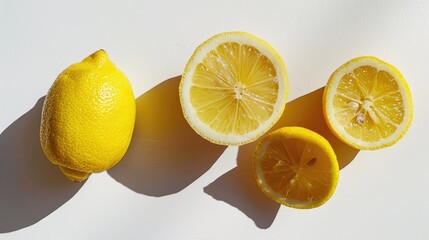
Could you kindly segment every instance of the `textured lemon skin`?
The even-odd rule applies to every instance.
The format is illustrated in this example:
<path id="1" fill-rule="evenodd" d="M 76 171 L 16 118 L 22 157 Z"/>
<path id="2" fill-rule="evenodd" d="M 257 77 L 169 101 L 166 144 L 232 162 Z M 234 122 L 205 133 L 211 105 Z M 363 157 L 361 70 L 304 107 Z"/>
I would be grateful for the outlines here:
<path id="1" fill-rule="evenodd" d="M 259 187 L 266 196 L 272 200 L 278 203 L 292 208 L 301 209 L 309 209 L 319 207 L 328 201 L 334 193 L 339 179 L 339 166 L 335 152 L 329 142 L 323 137 L 317 133 L 302 127 L 283 127 L 270 133 L 261 139 L 255 149 L 253 156 L 253 169 L 254 177 Z M 258 166 L 257 162 L 262 150 L 263 152 L 270 143 L 281 139 L 297 139 L 314 144 L 320 147 L 322 151 L 326 154 L 331 163 L 332 183 L 331 187 L 326 195 L 326 197 L 310 205 L 296 204 L 291 204 L 272 195 L 264 184 L 264 181 L 258 173 Z"/>
<path id="2" fill-rule="evenodd" d="M 336 137 L 353 148 L 361 150 L 377 150 L 391 146 L 398 142 L 405 134 L 408 130 L 412 122 L 413 116 L 413 109 L 411 93 L 410 89 L 405 79 L 401 73 L 396 67 L 373 56 L 361 56 L 350 60 L 333 72 L 328 81 L 324 90 L 322 103 L 323 109 L 323 114 L 328 127 Z M 371 62 L 373 66 L 383 66 L 389 69 L 391 74 L 393 74 L 401 87 L 403 91 L 402 94 L 406 103 L 405 106 L 408 110 L 408 116 L 406 116 L 406 120 L 404 128 L 400 132 L 395 135 L 395 138 L 389 141 L 381 141 L 377 143 L 360 143 L 351 138 L 347 135 L 340 133 L 339 128 L 341 127 L 334 124 L 333 116 L 330 114 L 333 110 L 328 103 L 328 95 L 330 95 L 332 91 L 336 91 L 332 88 L 332 83 L 338 75 L 346 73 L 346 69 L 362 61 Z"/>
<path id="3" fill-rule="evenodd" d="M 105 51 L 100 50 L 85 58 L 82 62 L 71 65 L 59 75 L 49 90 L 44 102 L 41 119 L 40 138 L 42 149 L 49 160 L 54 164 L 59 165 L 61 170 L 70 180 L 81 181 L 85 179 L 92 173 L 104 171 L 114 166 L 124 155 L 129 145 L 134 127 L 136 107 L 134 95 L 130 83 L 123 73 L 110 61 Z"/>

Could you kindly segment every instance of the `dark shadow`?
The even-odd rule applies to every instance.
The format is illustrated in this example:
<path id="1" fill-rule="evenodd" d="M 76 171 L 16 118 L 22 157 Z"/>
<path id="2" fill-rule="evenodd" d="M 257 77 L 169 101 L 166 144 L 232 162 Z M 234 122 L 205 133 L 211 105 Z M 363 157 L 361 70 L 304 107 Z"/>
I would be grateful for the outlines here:
<path id="1" fill-rule="evenodd" d="M 279 209 L 279 204 L 271 200 L 264 195 L 257 185 L 253 177 L 252 164 L 251 160 L 254 146 L 253 144 L 248 144 L 239 148 L 237 161 L 239 165 L 226 173 L 204 188 L 204 192 L 210 195 L 214 198 L 225 202 L 235 207 L 252 219 L 257 227 L 265 229 L 271 226 Z"/>
<path id="2" fill-rule="evenodd" d="M 258 187 L 253 177 L 252 162 L 252 155 L 258 141 L 240 147 L 237 159 L 237 167 L 228 172 L 220 177 L 212 183 L 204 188 L 204 191 L 216 199 L 223 201 L 237 208 L 253 220 L 259 228 L 266 228 L 270 227 L 276 216 L 280 205 L 272 201 L 263 194 Z M 312 130 L 323 136 L 329 141 L 336 153 L 340 169 L 344 168 L 354 159 L 358 152 L 358 150 L 351 147 L 342 142 L 333 135 L 326 124 L 323 116 L 322 107 L 322 99 L 324 87 L 296 99 L 288 103 L 281 118 L 270 131 L 286 126 L 301 126 Z"/>
<path id="3" fill-rule="evenodd" d="M 110 175 L 118 181 L 136 192 L 152 196 L 162 196 L 179 192 L 197 179 L 210 168 L 227 147 L 213 144 L 199 136 L 189 125 L 183 116 L 179 99 L 179 93 L 178 89 L 181 76 L 177 76 L 161 83 L 142 95 L 136 100 L 137 110 L 136 123 L 132 140 L 129 148 L 125 156 L 115 167 L 108 171 Z"/>
<path id="4" fill-rule="evenodd" d="M 39 138 L 39 134 L 41 114 L 44 98 L 42 96 L 31 110 L 18 119 L 2 132 L 0 136 L 0 233 L 10 232 L 24 228 L 38 222 L 61 206 L 77 193 L 83 184 L 69 181 L 60 171 L 57 166 L 50 163 L 46 158 L 41 148 Z"/>

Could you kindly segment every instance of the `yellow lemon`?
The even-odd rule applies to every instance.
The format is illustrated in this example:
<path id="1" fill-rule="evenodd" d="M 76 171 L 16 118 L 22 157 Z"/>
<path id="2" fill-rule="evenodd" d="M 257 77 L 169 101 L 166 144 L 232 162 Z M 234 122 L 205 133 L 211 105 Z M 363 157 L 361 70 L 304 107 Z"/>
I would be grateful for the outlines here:
<path id="1" fill-rule="evenodd" d="M 288 83 L 285 66 L 279 54 L 267 43 L 258 37 L 242 32 L 226 32 L 214 36 L 203 43 L 197 48 L 188 62 L 183 73 L 179 89 L 180 93 L 180 100 L 184 115 L 191 127 L 200 135 L 211 142 L 223 145 L 241 145 L 255 140 L 266 132 L 278 121 L 284 109 L 288 92 Z"/>
<path id="2" fill-rule="evenodd" d="M 339 176 L 339 167 L 335 153 L 328 141 L 317 133 L 302 127 L 283 127 L 263 137 L 256 147 L 253 157 L 253 165 L 254 175 L 258 185 L 267 196 L 278 203 L 295 208 L 315 208 L 325 203 L 332 195 L 336 188 Z"/>
<path id="3" fill-rule="evenodd" d="M 401 73 L 393 66 L 374 57 L 359 57 L 349 61 L 337 69 L 331 76 L 325 88 L 323 100 L 323 112 L 328 125 L 333 133 L 340 139 L 351 146 L 358 149 L 365 150 L 369 150 L 378 149 L 393 145 L 405 134 L 411 124 L 413 112 L 411 94 L 407 83 Z"/>
<path id="4" fill-rule="evenodd" d="M 130 83 L 123 73 L 110 61 L 105 51 L 99 50 L 78 63 L 72 65 L 65 69 L 57 78 L 49 90 L 44 102 L 41 121 L 40 138 L 42 149 L 49 160 L 60 167 L 61 171 L 72 181 L 82 181 L 88 178 L 91 173 L 99 172 L 109 169 L 119 162 L 124 155 L 130 143 L 134 126 L 136 108 L 134 96 Z"/>

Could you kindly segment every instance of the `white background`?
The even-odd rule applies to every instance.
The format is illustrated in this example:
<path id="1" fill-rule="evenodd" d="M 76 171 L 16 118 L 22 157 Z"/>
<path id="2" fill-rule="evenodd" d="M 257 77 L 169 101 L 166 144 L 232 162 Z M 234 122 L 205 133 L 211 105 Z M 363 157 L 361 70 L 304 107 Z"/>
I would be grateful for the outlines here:
<path id="1" fill-rule="evenodd" d="M 22 1 L 0 0 L 0 239 L 319 239 L 429 239 L 429 181 L 427 153 L 428 119 L 429 2 L 425 0 L 283 1 L 196 1 L 106 1 Z M 312 210 L 296 210 L 273 203 L 258 190 L 252 177 L 250 159 L 253 145 L 227 148 L 210 144 L 192 132 L 181 115 L 178 100 L 177 87 L 182 70 L 193 51 L 200 43 L 215 34 L 233 30 L 248 31 L 268 41 L 285 60 L 290 82 L 289 104 L 281 124 L 306 126 L 328 137 L 337 152 L 341 167 L 339 184 L 333 197 L 323 206 Z M 77 62 L 100 48 L 105 49 L 114 63 L 129 77 L 137 100 L 138 112 L 135 134 L 128 153 L 120 163 L 109 171 L 93 175 L 83 184 L 68 182 L 54 165 L 48 163 L 41 150 L 38 136 L 42 100 L 57 75 L 70 64 Z M 403 73 L 411 89 L 415 114 L 412 125 L 407 134 L 394 146 L 378 151 L 354 151 L 331 137 L 321 116 L 320 90 L 335 69 L 348 60 L 361 55 L 374 55 L 394 65 Z"/>

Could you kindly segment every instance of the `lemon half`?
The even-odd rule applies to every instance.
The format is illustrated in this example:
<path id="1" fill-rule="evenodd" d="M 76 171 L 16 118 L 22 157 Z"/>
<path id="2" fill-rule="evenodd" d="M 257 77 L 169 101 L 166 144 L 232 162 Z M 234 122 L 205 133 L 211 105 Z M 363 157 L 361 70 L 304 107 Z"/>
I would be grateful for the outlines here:
<path id="1" fill-rule="evenodd" d="M 336 188 L 339 176 L 339 167 L 335 153 L 328 141 L 320 135 L 308 129 L 300 127 L 283 127 L 263 137 L 256 148 L 253 157 L 253 168 L 256 181 L 261 190 L 271 199 L 281 204 L 295 208 L 314 208 L 322 205 L 332 196 Z"/>
<path id="2" fill-rule="evenodd" d="M 188 62 L 184 71 L 179 88 L 181 105 L 185 118 L 193 129 L 203 137 L 214 143 L 225 145 L 241 145 L 253 141 L 268 131 L 277 121 L 283 113 L 288 92 L 288 83 L 285 65 L 279 55 L 269 44 L 257 37 L 243 32 L 226 32 L 214 36 L 203 43 L 197 48 Z"/>
<path id="3" fill-rule="evenodd" d="M 331 76 L 325 88 L 323 99 L 324 115 L 328 125 L 334 134 L 344 142 L 357 149 L 368 150 L 378 149 L 393 145 L 405 134 L 411 124 L 413 113 L 411 94 L 407 83 L 401 73 L 393 66 L 381 60 L 374 57 L 359 57 L 349 61 L 337 69 Z"/>

